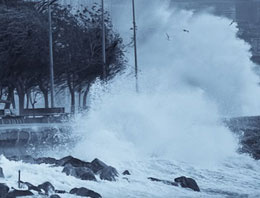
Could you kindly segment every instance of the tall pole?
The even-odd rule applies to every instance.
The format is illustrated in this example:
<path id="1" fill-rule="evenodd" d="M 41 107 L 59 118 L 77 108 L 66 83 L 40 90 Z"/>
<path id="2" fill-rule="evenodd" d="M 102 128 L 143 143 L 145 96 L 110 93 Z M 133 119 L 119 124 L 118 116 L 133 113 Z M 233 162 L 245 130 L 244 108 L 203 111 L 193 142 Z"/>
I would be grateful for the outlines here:
<path id="1" fill-rule="evenodd" d="M 103 78 L 105 81 L 107 76 L 106 65 L 106 53 L 105 49 L 106 47 L 105 38 L 106 40 L 105 33 L 105 29 L 104 14 L 104 0 L 101 0 L 102 17 L 102 53 L 103 63 L 102 61 L 103 67 Z"/>
<path id="2" fill-rule="evenodd" d="M 54 74 L 53 63 L 54 65 L 53 60 L 53 46 L 52 29 L 52 12 L 50 2 L 50 0 L 48 0 L 48 10 L 49 26 L 49 50 L 50 66 L 50 80 L 51 96 L 51 108 L 54 108 Z"/>
<path id="3" fill-rule="evenodd" d="M 134 49 L 135 65 L 135 72 L 136 88 L 136 92 L 140 91 L 139 90 L 138 81 L 138 68 L 137 53 L 137 48 L 136 33 L 136 26 L 135 11 L 135 2 L 136 1 L 132 0 L 132 4 L 133 18 L 133 29 L 134 39 L 133 37 L 134 41 Z"/>

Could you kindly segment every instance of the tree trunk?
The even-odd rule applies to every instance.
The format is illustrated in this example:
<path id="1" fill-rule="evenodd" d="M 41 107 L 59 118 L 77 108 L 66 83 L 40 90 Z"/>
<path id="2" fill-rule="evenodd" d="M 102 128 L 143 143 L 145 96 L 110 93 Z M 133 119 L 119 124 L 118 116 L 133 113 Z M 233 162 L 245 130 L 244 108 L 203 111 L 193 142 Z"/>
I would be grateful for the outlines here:
<path id="1" fill-rule="evenodd" d="M 79 113 L 81 110 L 81 94 L 82 90 L 81 85 L 80 85 L 78 93 L 78 109 Z"/>
<path id="2" fill-rule="evenodd" d="M 73 90 L 71 90 L 71 113 L 74 114 L 75 112 L 75 91 Z"/>
<path id="3" fill-rule="evenodd" d="M 88 84 L 83 96 L 83 109 L 87 109 L 87 98 L 90 87 L 90 83 Z"/>
<path id="4" fill-rule="evenodd" d="M 14 88 L 13 87 L 9 87 L 8 90 L 7 102 L 8 101 L 10 101 L 10 103 L 6 103 L 4 109 L 10 109 L 11 104 L 14 97 Z"/>
<path id="5" fill-rule="evenodd" d="M 19 115 L 22 115 L 24 108 L 24 103 L 25 93 L 18 93 L 19 101 Z"/>
<path id="6" fill-rule="evenodd" d="M 15 83 L 15 85 L 19 99 L 19 115 L 22 115 L 24 108 L 25 94 L 25 90 L 22 79 L 20 78 L 19 77 Z"/>
<path id="7" fill-rule="evenodd" d="M 49 108 L 49 104 L 48 95 L 48 91 L 47 91 L 43 92 L 44 99 L 45 107 L 45 108 Z"/>
<path id="8" fill-rule="evenodd" d="M 27 91 L 26 96 L 26 108 L 29 109 L 30 99 L 30 91 Z"/>
<path id="9" fill-rule="evenodd" d="M 17 109 L 16 108 L 15 98 L 14 89 L 13 92 L 12 96 L 11 101 L 13 108 L 13 109 Z"/>
<path id="10" fill-rule="evenodd" d="M 67 71 L 67 82 L 71 97 L 71 113 L 74 114 L 75 112 L 75 92 L 74 79 L 74 75 L 69 73 Z M 72 75 L 72 79 L 71 80 L 71 75 Z"/>

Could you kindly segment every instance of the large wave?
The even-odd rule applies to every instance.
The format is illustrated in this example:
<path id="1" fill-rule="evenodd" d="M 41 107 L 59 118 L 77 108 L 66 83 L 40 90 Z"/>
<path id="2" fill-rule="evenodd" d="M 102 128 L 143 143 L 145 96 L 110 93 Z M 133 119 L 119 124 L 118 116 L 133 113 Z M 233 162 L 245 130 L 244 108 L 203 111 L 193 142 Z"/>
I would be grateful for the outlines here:
<path id="1" fill-rule="evenodd" d="M 139 64 L 141 73 L 139 82 L 140 92 L 136 93 L 134 87 L 134 79 L 132 73 L 132 53 L 129 53 L 129 70 L 117 77 L 105 86 L 98 81 L 92 86 L 89 99 L 91 107 L 87 115 L 79 118 L 75 127 L 75 131 L 81 138 L 74 151 L 78 156 L 91 159 L 97 156 L 105 160 L 116 162 L 152 156 L 174 160 L 198 163 L 206 163 L 218 161 L 235 154 L 237 147 L 236 139 L 231 133 L 220 121 L 225 117 L 252 114 L 256 114 L 259 107 L 259 90 L 257 86 L 257 77 L 251 69 L 255 66 L 250 60 L 250 46 L 236 36 L 238 30 L 235 25 L 229 26 L 231 20 L 204 13 L 194 15 L 193 12 L 174 9 L 169 7 L 167 1 L 136 1 L 138 30 L 138 46 Z M 131 2 L 121 1 L 114 7 L 112 16 L 116 29 L 124 35 L 125 40 L 129 39 L 131 23 Z"/>

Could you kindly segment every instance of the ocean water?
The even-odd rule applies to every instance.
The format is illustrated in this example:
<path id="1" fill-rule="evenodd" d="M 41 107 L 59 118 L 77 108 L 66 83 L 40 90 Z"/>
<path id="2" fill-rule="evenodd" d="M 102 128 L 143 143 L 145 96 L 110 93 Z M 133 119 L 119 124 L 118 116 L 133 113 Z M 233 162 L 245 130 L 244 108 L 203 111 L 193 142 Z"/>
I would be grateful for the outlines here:
<path id="1" fill-rule="evenodd" d="M 2 156 L 0 160 L 0 166 L 4 168 L 5 179 L 0 179 L 0 182 L 6 183 L 10 186 L 17 188 L 17 178 L 18 170 L 21 170 L 21 180 L 28 181 L 36 185 L 40 184 L 46 181 L 50 181 L 57 189 L 69 191 L 75 187 L 85 187 L 94 190 L 99 193 L 105 198 L 122 197 L 135 198 L 139 197 L 150 198 L 172 198 L 176 197 L 181 198 L 197 197 L 232 198 L 258 198 L 260 195 L 259 184 L 260 186 L 259 162 L 253 160 L 247 156 L 239 156 L 229 159 L 214 167 L 203 168 L 176 161 L 153 159 L 138 161 L 133 161 L 123 162 L 117 167 L 120 172 L 124 171 L 126 168 L 130 171 L 132 175 L 127 177 L 127 180 L 121 175 L 116 182 L 110 182 L 98 180 L 97 182 L 83 181 L 70 176 L 66 176 L 62 171 L 62 167 L 51 167 L 48 165 L 37 165 L 25 164 L 21 162 L 17 162 L 9 161 Z M 202 192 L 195 192 L 191 190 L 178 187 L 170 186 L 160 183 L 151 181 L 147 179 L 148 176 L 171 180 L 181 175 L 185 175 L 196 179 Z M 65 194 L 60 196 L 64 198 L 73 198 L 73 195 Z"/>
<path id="2" fill-rule="evenodd" d="M 116 182 L 108 182 L 104 181 L 92 182 L 82 181 L 61 173 L 62 167 L 51 167 L 47 165 L 34 165 L 9 161 L 2 156 L 0 160 L 0 166 L 3 167 L 6 178 L 0 181 L 16 187 L 17 174 L 18 170 L 22 170 L 22 179 L 37 185 L 48 180 L 58 189 L 70 191 L 73 187 L 86 187 L 96 191 L 106 198 L 114 197 L 145 198 L 219 197 L 236 198 L 255 198 L 260 197 L 260 162 L 253 159 L 249 156 L 236 153 L 239 147 L 238 138 L 223 125 L 222 119 L 228 117 L 259 114 L 259 96 L 258 77 L 253 71 L 255 66 L 250 59 L 250 46 L 236 36 L 238 30 L 235 25 L 229 26 L 231 20 L 206 13 L 195 14 L 190 11 L 178 10 L 169 6 L 168 1 L 154 1 L 142 0 L 136 1 L 138 32 L 138 52 L 140 76 L 139 85 L 140 91 L 136 94 L 133 72 L 133 57 L 132 48 L 128 48 L 127 54 L 129 63 L 127 70 L 106 84 L 97 80 L 91 87 L 89 98 L 90 111 L 83 115 L 78 115 L 72 125 L 73 131 L 71 138 L 73 143 L 68 150 L 55 150 L 43 152 L 44 156 L 62 157 L 70 154 L 83 160 L 90 161 L 97 157 L 122 172 L 127 169 L 133 174 L 126 179 L 121 175 Z M 111 9 L 116 31 L 122 34 L 125 42 L 129 42 L 131 35 L 131 2 L 121 1 Z M 155 177 L 160 179 L 171 180 L 182 175 L 195 178 L 202 192 L 197 192 L 150 181 L 146 177 Z M 72 195 L 60 195 L 67 198 Z"/>

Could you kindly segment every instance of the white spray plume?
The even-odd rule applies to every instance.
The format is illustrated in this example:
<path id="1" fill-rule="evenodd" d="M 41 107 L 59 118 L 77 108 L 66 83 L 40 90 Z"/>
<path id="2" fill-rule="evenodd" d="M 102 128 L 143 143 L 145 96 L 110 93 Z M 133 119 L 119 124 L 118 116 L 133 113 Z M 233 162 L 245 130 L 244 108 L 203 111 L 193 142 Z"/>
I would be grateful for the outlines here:
<path id="1" fill-rule="evenodd" d="M 121 161 L 135 159 L 147 156 L 156 156 L 173 160 L 193 162 L 212 162 L 220 160 L 234 154 L 238 144 L 230 131 L 221 124 L 221 119 L 226 116 L 250 114 L 256 114 L 259 107 L 259 90 L 257 86 L 257 77 L 252 71 L 254 65 L 250 60 L 249 45 L 236 37 L 237 27 L 229 26 L 230 20 L 206 14 L 195 15 L 191 12 L 171 9 L 160 1 L 137 1 L 138 43 L 139 66 L 141 71 L 140 82 L 140 93 L 134 93 L 134 78 L 127 74 L 119 76 L 104 89 L 98 81 L 92 86 L 90 95 L 91 109 L 87 116 L 80 119 L 75 130 L 82 137 L 82 141 L 75 148 L 75 153 L 82 157 L 89 158 L 99 157 L 108 161 Z M 112 16 L 115 21 L 115 26 L 121 33 L 130 25 L 131 17 L 126 22 L 126 17 L 131 12 L 129 2 L 122 1 L 120 12 L 115 12 Z M 125 13 L 124 17 L 115 17 L 120 13 Z"/>

